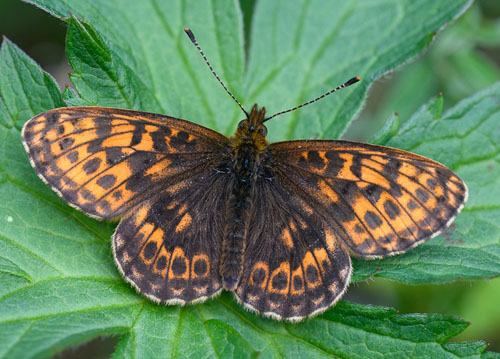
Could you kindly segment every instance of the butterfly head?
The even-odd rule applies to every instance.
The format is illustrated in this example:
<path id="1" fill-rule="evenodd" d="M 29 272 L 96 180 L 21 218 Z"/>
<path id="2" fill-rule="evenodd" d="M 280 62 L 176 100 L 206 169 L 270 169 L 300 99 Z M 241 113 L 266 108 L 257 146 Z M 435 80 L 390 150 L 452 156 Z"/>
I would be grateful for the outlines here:
<path id="1" fill-rule="evenodd" d="M 233 138 L 233 145 L 238 146 L 244 143 L 250 143 L 256 146 L 259 150 L 263 150 L 267 145 L 266 137 L 267 135 L 267 128 L 263 123 L 265 119 L 265 114 L 266 112 L 265 107 L 259 108 L 255 103 L 247 118 L 239 123 L 235 134 Z"/>

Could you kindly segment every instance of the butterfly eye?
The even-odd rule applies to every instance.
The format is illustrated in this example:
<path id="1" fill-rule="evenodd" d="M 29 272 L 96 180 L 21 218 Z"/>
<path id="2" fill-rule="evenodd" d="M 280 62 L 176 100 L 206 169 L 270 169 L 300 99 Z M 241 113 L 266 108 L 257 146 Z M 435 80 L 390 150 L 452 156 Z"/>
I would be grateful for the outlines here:
<path id="1" fill-rule="evenodd" d="M 267 126 L 261 125 L 260 130 L 259 128 L 260 133 L 264 136 L 267 136 L 268 131 L 266 127 Z"/>
<path id="2" fill-rule="evenodd" d="M 238 125 L 238 129 L 243 129 L 245 125 L 246 120 L 241 120 L 243 121 L 240 121 Z"/>

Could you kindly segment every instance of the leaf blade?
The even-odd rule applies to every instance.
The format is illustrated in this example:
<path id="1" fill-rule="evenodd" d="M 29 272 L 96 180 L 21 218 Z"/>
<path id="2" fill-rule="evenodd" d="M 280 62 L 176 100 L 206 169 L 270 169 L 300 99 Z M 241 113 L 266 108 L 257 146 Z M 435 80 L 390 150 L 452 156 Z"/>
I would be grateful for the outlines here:
<path id="1" fill-rule="evenodd" d="M 0 197 L 10 199 L 4 206 L 0 206 L 0 219 L 12 216 L 11 224 L 0 230 L 0 243 L 6 251 L 1 251 L 16 267 L 17 273 L 25 273 L 34 283 L 23 282 L 18 286 L 6 285 L 6 291 L 0 301 L 13 311 L 25 305 L 33 309 L 23 314 L 20 310 L 0 319 L 0 333 L 13 333 L 2 337 L 0 355 L 34 357 L 50 355 L 64 347 L 103 334 L 124 334 L 116 353 L 117 357 L 177 356 L 202 355 L 209 357 L 220 357 L 227 352 L 212 343 L 206 327 L 217 326 L 222 336 L 230 337 L 237 334 L 249 344 L 239 346 L 240 353 L 253 356 L 257 353 L 264 357 L 277 357 L 289 355 L 307 355 L 313 357 L 346 356 L 346 346 L 334 341 L 340 338 L 349 343 L 349 338 L 363 338 L 355 343 L 370 348 L 369 354 L 391 355 L 390 348 L 399 348 L 402 357 L 410 357 L 416 353 L 433 353 L 450 357 L 477 357 L 484 349 L 484 343 L 460 343 L 452 345 L 441 343 L 465 326 L 464 321 L 452 317 L 428 315 L 416 316 L 398 316 L 394 310 L 340 303 L 335 309 L 305 323 L 294 325 L 270 321 L 246 312 L 227 294 L 217 299 L 201 305 L 186 308 L 157 306 L 134 294 L 132 290 L 119 276 L 113 263 L 108 239 L 113 229 L 112 225 L 95 222 L 69 208 L 38 180 L 29 166 L 20 142 L 19 130 L 1 127 L 0 134 L 3 146 L 0 150 L 1 166 Z M 110 50 L 122 59 L 125 65 L 134 68 L 134 60 L 122 58 L 124 50 L 114 48 L 110 41 Z M 419 339 L 412 342 L 411 335 L 405 335 L 400 330 L 406 322 Z M 57 298 L 61 298 L 71 313 L 59 311 Z M 35 92 L 42 103 L 50 103 L 50 97 L 41 92 Z M 362 348 L 356 348 L 349 355 L 366 356 L 368 352 Z M 16 120 L 18 124 L 35 114 L 28 111 Z M 43 318 L 39 316 L 47 297 L 49 305 Z M 324 331 L 317 324 L 327 321 L 329 330 Z M 203 335 L 200 341 L 192 342 L 193 335 Z M 99 13 L 99 26 L 106 28 Z M 26 76 L 26 89 L 33 85 Z M 94 310 L 97 297 L 100 309 Z M 47 232 L 45 223 L 53 223 Z M 98 293 L 105 293 L 100 303 Z M 53 7 L 65 3 L 53 3 Z M 180 105 L 178 111 L 185 111 Z M 66 325 L 72 329 L 65 331 Z"/>
<path id="2" fill-rule="evenodd" d="M 292 7 L 284 3 L 259 2 L 256 7 L 252 35 L 251 47 L 246 81 L 247 95 L 253 102 L 265 103 L 271 113 L 295 106 L 323 93 L 357 74 L 364 80 L 350 88 L 302 111 L 293 113 L 269 124 L 269 134 L 281 134 L 280 128 L 287 127 L 286 138 L 339 138 L 360 109 L 371 83 L 382 75 L 393 70 L 422 52 L 432 41 L 438 31 L 468 8 L 471 2 L 467 0 L 459 2 L 398 2 L 387 6 L 387 3 L 354 1 L 346 2 L 295 2 Z M 284 139 L 274 135 L 273 140 Z"/>

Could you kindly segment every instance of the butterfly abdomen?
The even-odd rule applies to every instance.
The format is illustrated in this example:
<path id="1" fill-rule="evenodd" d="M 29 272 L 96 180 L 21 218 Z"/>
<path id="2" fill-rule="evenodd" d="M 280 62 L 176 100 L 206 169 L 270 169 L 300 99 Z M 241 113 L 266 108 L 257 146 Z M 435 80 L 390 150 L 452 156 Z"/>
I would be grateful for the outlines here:
<path id="1" fill-rule="evenodd" d="M 234 290 L 239 282 L 241 276 L 243 265 L 243 259 L 245 247 L 245 240 L 247 232 L 253 195 L 259 162 L 258 159 L 260 151 L 250 143 L 245 143 L 235 149 L 232 170 L 232 188 L 226 213 L 226 228 L 224 236 L 222 250 L 221 273 L 224 287 L 228 290 Z"/>

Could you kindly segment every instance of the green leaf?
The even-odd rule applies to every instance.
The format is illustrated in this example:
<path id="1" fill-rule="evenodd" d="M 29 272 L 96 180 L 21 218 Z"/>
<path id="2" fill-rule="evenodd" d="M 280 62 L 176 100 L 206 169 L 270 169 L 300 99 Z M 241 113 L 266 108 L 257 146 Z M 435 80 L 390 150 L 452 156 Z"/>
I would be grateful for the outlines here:
<path id="1" fill-rule="evenodd" d="M 22 126 L 26 119 L 31 117 L 33 113 L 38 113 L 51 108 L 63 107 L 65 105 L 61 97 L 58 85 L 52 77 L 46 73 L 41 71 L 39 66 L 32 60 L 25 56 L 20 55 L 19 49 L 6 38 L 4 36 L 0 56 L 0 91 L 0 124 L 10 128 L 15 125 Z"/>
<path id="2" fill-rule="evenodd" d="M 400 118 L 398 113 L 394 113 L 387 121 L 383 128 L 378 131 L 368 142 L 374 144 L 380 145 L 384 145 L 393 137 L 398 133 L 400 126 Z"/>
<path id="3" fill-rule="evenodd" d="M 72 98 L 72 104 L 102 106 L 135 109 L 142 109 L 147 108 L 160 109 L 156 99 L 134 72 L 124 64 L 118 56 L 114 56 L 98 33 L 88 24 L 71 16 L 69 20 L 69 25 L 66 44 L 68 59 L 74 73 L 70 74 L 71 80 L 81 99 Z M 151 96 L 143 96 L 149 92 Z"/>
<path id="4" fill-rule="evenodd" d="M 164 307 L 153 304 L 136 294 L 120 276 L 113 262 L 109 240 L 114 225 L 93 220 L 67 206 L 35 176 L 21 144 L 20 129 L 25 120 L 46 109 L 62 105 L 62 98 L 54 81 L 15 46 L 4 40 L 0 54 L 0 222 L 0 358 L 32 358 L 50 356 L 68 345 L 80 343 L 99 335 L 113 334 L 122 335 L 113 357 L 297 357 L 478 358 L 487 346 L 482 342 L 444 343 L 467 327 L 465 320 L 447 316 L 423 314 L 399 315 L 392 309 L 342 302 L 325 314 L 300 324 L 287 324 L 265 319 L 247 312 L 228 294 L 200 305 L 184 307 Z M 181 30 L 184 25 L 190 25 L 221 76 L 238 97 L 247 100 L 263 97 L 273 111 L 297 101 L 289 95 L 320 93 L 345 78 L 332 71 L 360 70 L 366 81 L 357 89 L 353 88 L 311 109 L 327 106 L 329 111 L 312 113 L 323 120 L 308 121 L 307 111 L 275 121 L 275 136 L 340 134 L 360 107 L 371 80 L 407 60 L 425 47 L 438 29 L 464 9 L 467 1 L 450 1 L 388 4 L 389 12 L 382 11 L 382 3 L 351 2 L 347 10 L 340 1 L 333 12 L 327 8 L 330 4 L 308 3 L 296 9 L 279 2 L 258 2 L 255 10 L 248 69 L 245 73 L 242 22 L 237 2 L 198 2 L 193 6 L 172 2 L 130 2 L 118 11 L 101 2 L 68 1 L 36 1 L 54 14 L 67 18 L 70 9 L 76 18 L 69 18 L 67 52 L 75 72 L 73 79 L 80 98 L 65 90 L 64 99 L 69 102 L 132 107 L 182 117 L 228 132 L 241 115 L 212 77 Z M 378 140 L 390 144 L 400 137 L 418 152 L 432 145 L 416 130 L 391 126 Z M 450 129 L 441 122 L 437 105 L 424 108 L 417 116 L 415 128 L 437 127 L 437 134 L 447 134 Z M 475 232 L 463 239 L 475 243 L 488 240 L 494 231 Z M 357 263 L 358 277 L 372 273 L 372 262 Z M 448 161 L 465 178 L 459 156 Z M 269 16 L 271 12 L 288 21 L 292 31 Z M 493 187 L 498 176 L 494 171 L 482 179 Z M 390 270 L 407 280 L 407 270 L 401 266 Z M 493 218 L 487 203 L 477 202 L 478 207 Z M 470 122 L 476 108 L 475 102 L 464 116 Z M 352 29 L 358 29 L 361 40 L 351 42 Z M 292 33 L 296 34 L 297 46 L 289 41 Z M 306 130 L 301 128 L 303 120 L 312 125 Z M 350 59 L 340 58 L 339 50 L 343 50 Z M 372 53 L 377 45 L 384 44 L 380 52 Z M 329 57 L 336 66 L 325 66 Z M 471 196 L 482 189 L 471 187 Z M 459 110 L 453 119 L 463 119 Z M 374 10 L 384 17 L 372 16 Z M 294 88 L 295 77 L 301 85 Z M 441 156 L 440 148 L 432 157 Z M 457 230 L 470 228 L 460 224 Z"/>
<path id="5" fill-rule="evenodd" d="M 395 111 L 399 112 L 403 119 L 408 118 L 430 97 L 440 92 L 446 94 L 446 107 L 451 107 L 463 98 L 468 97 L 485 88 L 492 85 L 500 79 L 500 70 L 486 53 L 494 51 L 500 44 L 500 22 L 496 21 L 485 14 L 484 1 L 476 1 L 456 23 L 437 37 L 436 41 L 425 56 L 408 66 L 402 71 L 395 73 L 393 77 L 382 86 L 390 88 L 377 98 L 376 111 L 367 111 L 362 114 L 362 118 L 374 124 L 379 124 L 384 119 Z M 417 84 L 418 91 L 414 91 Z"/>
<path id="6" fill-rule="evenodd" d="M 435 35 L 447 21 L 451 20 L 468 6 L 469 1 L 399 1 L 389 5 L 385 2 L 347 1 L 312 2 L 308 1 L 294 2 L 294 6 L 280 6 L 272 2 L 258 2 L 255 12 L 247 76 L 248 98 L 268 106 L 274 112 L 303 102 L 336 86 L 354 75 L 361 75 L 362 82 L 321 103 L 298 112 L 291 113 L 287 118 L 281 118 L 268 126 L 270 134 L 282 132 L 283 125 L 287 126 L 286 138 L 304 137 L 337 138 L 341 136 L 356 113 L 360 110 L 370 84 L 384 73 L 391 71 L 418 54 L 429 45 Z M 283 139 L 279 136 L 272 139 Z"/>

